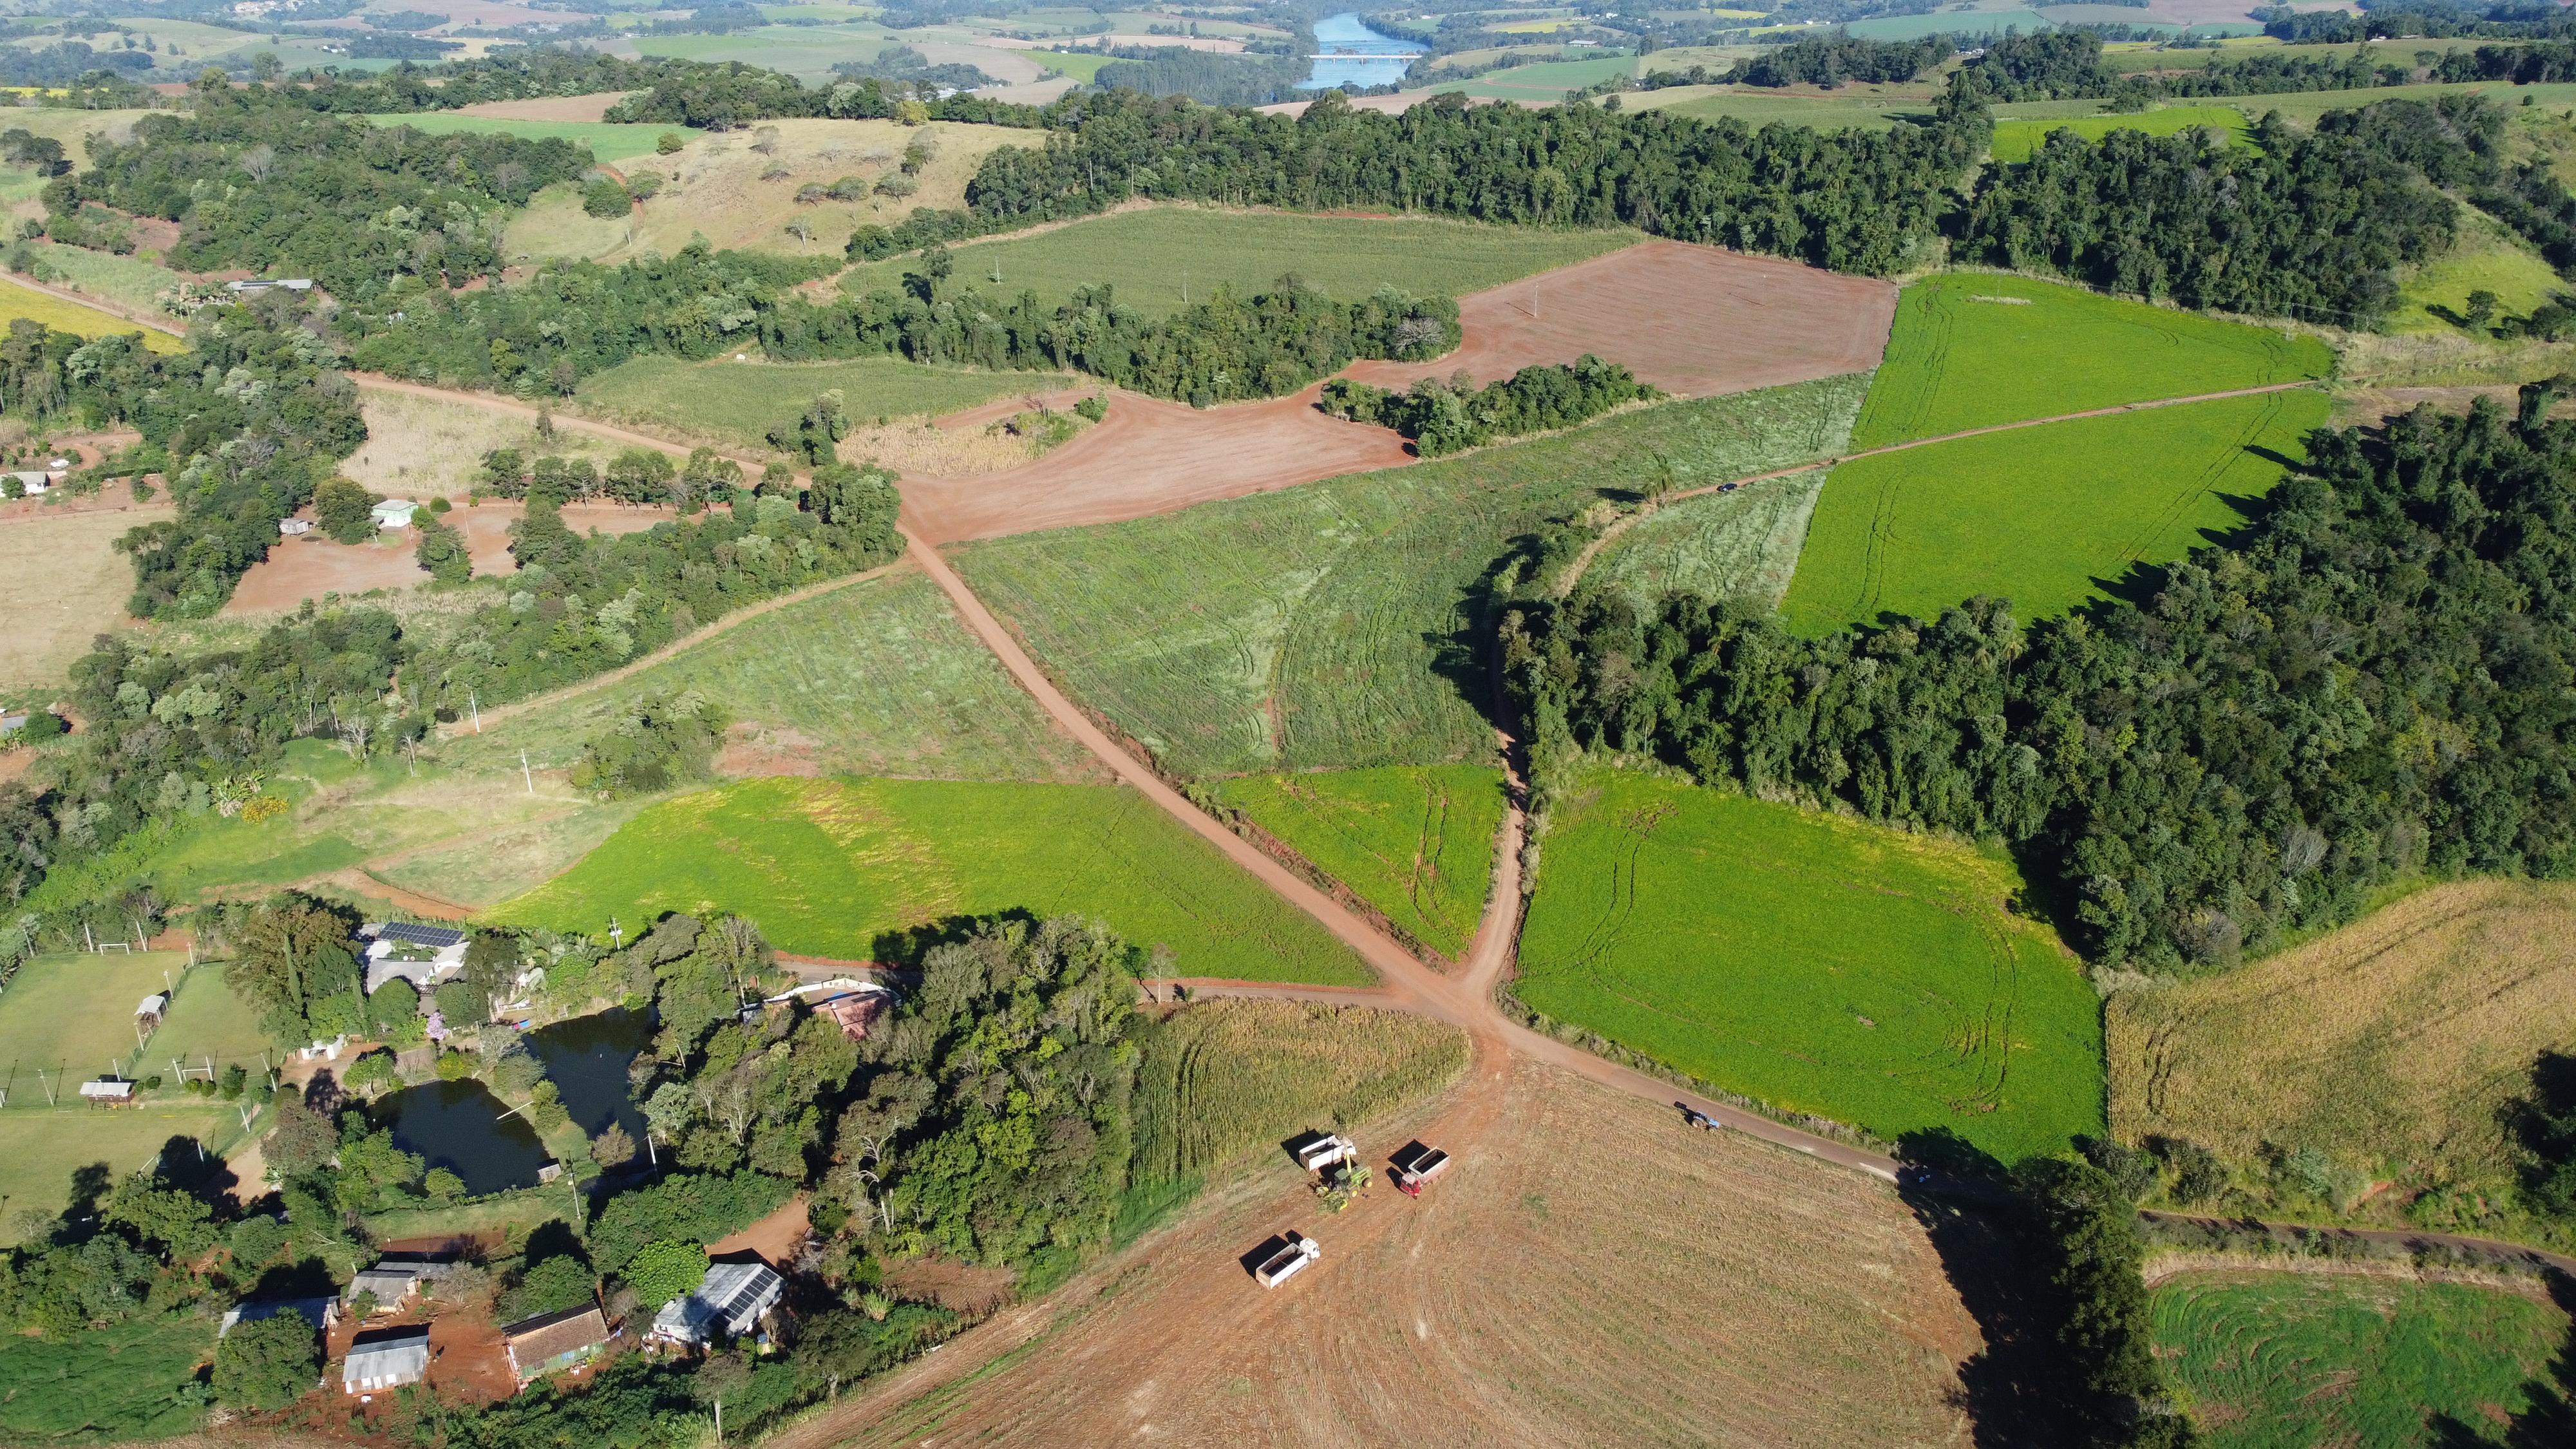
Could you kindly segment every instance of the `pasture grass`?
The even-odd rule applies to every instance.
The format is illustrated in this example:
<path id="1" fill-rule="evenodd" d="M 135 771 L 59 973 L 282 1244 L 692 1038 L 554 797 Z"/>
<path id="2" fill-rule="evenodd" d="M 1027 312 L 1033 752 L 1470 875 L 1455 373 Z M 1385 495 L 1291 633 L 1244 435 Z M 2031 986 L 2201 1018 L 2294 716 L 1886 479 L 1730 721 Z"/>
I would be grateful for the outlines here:
<path id="1" fill-rule="evenodd" d="M 881 27 L 862 22 L 848 25 L 771 26 L 720 34 L 642 35 L 632 41 L 637 52 L 644 57 L 664 57 L 713 63 L 734 62 L 792 74 L 809 84 L 827 85 L 834 80 L 830 67 L 841 62 L 869 62 L 896 41 Z"/>
<path id="2" fill-rule="evenodd" d="M 2218 131 L 2231 141 L 2241 140 L 2252 124 L 2242 110 L 2223 105 L 2175 106 L 2133 114 L 2080 116 L 2063 119 L 1998 119 L 1995 128 L 1990 156 L 1998 163 L 2016 163 L 2028 161 L 2050 132 L 2067 129 L 2086 141 L 2098 141 L 2113 130 L 2132 130 L 2159 137 L 2172 136 L 2197 127 Z"/>
<path id="3" fill-rule="evenodd" d="M 40 266 L 31 272 L 37 279 L 116 303 L 131 312 L 160 316 L 160 296 L 182 280 L 176 272 L 136 256 L 123 256 L 37 239 L 24 243 Z M 124 324 L 131 331 L 135 324 Z"/>
<path id="4" fill-rule="evenodd" d="M 18 1110 L 19 1089 L 11 1087 L 10 1110 L 0 1113 L 0 1248 L 14 1244 L 24 1224 L 50 1219 L 68 1205 L 74 1172 L 103 1166 L 108 1180 L 149 1166 L 176 1139 L 194 1139 L 209 1156 L 225 1156 L 243 1137 L 236 1105 L 182 1095 L 149 1097 L 137 1106 L 118 1109 L 95 1107 L 69 1097 L 70 1105 L 46 1110 L 32 1070 L 17 1073 L 39 1106 L 31 1110 Z M 244 1185 L 256 1194 L 258 1184 Z"/>
<path id="5" fill-rule="evenodd" d="M 775 610 L 623 680 L 532 709 L 443 744 L 441 762 L 468 773 L 516 771 L 521 749 L 537 769 L 568 769 L 589 740 L 610 727 L 640 696 L 693 690 L 718 703 L 738 728 L 726 763 L 744 773 L 821 773 L 975 779 L 1080 781 L 1096 778 L 1085 752 L 1054 727 L 957 618 L 934 582 L 909 570 L 842 588 Z"/>
<path id="6" fill-rule="evenodd" d="M 615 919 L 633 930 L 669 911 L 750 917 L 781 950 L 836 959 L 872 959 L 894 944 L 894 935 L 953 918 L 1022 910 L 1044 917 L 1071 913 L 1102 920 L 1139 948 L 1168 944 L 1183 975 L 1362 986 L 1373 978 L 1349 950 L 1131 790 L 1115 786 L 876 780 L 762 779 L 683 797 L 649 808 L 566 874 L 485 914 L 494 922 L 596 932 Z"/>
<path id="7" fill-rule="evenodd" d="M 2228 97 L 2211 102 L 2237 108 L 2255 119 L 2275 110 L 2293 125 L 2313 125 L 2325 112 L 2359 108 L 2392 99 L 2433 100 L 2449 94 L 2480 93 L 2503 107 L 2519 107 L 2527 96 L 2535 107 L 2565 108 L 2576 103 L 2576 83 L 2538 83 L 2519 86 L 2507 81 L 2451 83 L 2428 83 L 2366 90 L 2268 94 Z M 2413 49 L 2412 41 L 2396 41 L 2391 44 Z"/>
<path id="8" fill-rule="evenodd" d="M 2499 315 L 2528 315 L 2565 287 L 2553 268 L 2529 246 L 2483 212 L 2463 206 L 2457 239 L 2448 251 L 2414 271 L 2403 283 L 2386 329 L 2396 333 L 2453 334 L 2486 338 L 2487 330 L 2465 331 L 2434 308 L 2458 318 L 2467 311 L 2469 292 L 2482 289 L 2496 294 Z"/>
<path id="9" fill-rule="evenodd" d="M 1915 1130 L 1950 1129 L 2005 1161 L 2065 1149 L 2072 1135 L 2102 1130 L 2100 1008 L 2078 964 L 2045 930 L 2004 910 L 2022 885 L 2008 861 L 1963 847 L 1635 773 L 1593 772 L 1555 808 L 1522 937 L 1517 992 L 1526 1004 L 1720 1087 L 1776 1106 L 1849 1123 L 1887 1140 Z"/>
<path id="10" fill-rule="evenodd" d="M 144 998 L 164 990 L 165 971 L 174 978 L 184 967 L 185 957 L 176 953 L 140 951 L 129 953 L 78 952 L 41 956 L 28 961 L 0 992 L 0 1087 L 5 1087 L 9 1110 L 44 1106 L 46 1099 L 35 1072 L 40 1068 L 56 1078 L 56 1093 L 77 1100 L 58 1075 L 68 1071 L 76 1082 L 101 1076 L 112 1065 L 121 1072 L 132 1068 L 139 1054 L 134 1009 Z"/>
<path id="11" fill-rule="evenodd" d="M 1463 1030 L 1416 1015 L 1364 1007 L 1287 1001 L 1219 1000 L 1190 1005 L 1168 1017 L 1147 1040 L 1137 1087 L 1135 1178 L 1153 1183 L 1213 1175 L 1257 1152 L 1282 1151 L 1281 1143 L 1304 1133 L 1360 1124 L 1441 1089 L 1457 1079 L 1469 1060 L 1469 1042 Z"/>
<path id="12" fill-rule="evenodd" d="M 1028 535 L 965 546 L 951 556 L 976 591 L 1019 625 L 1034 650 L 1081 699 L 1103 711 L 1174 770 L 1193 777 L 1304 768 L 1442 764 L 1485 759 L 1492 747 L 1485 662 L 1487 579 L 1518 538 L 1609 496 L 1631 496 L 1667 463 L 1682 488 L 1740 477 L 1839 451 L 1865 381 L 1855 376 L 1627 411 L 1581 428 L 1411 467 L 1350 476 L 1125 523 Z"/>
<path id="13" fill-rule="evenodd" d="M 1702 121 L 1737 120 L 1754 129 L 1775 122 L 1824 130 L 1860 129 L 1886 132 L 1897 125 L 1928 122 L 1932 116 L 1938 91 L 1925 85 L 1853 83 L 1828 93 L 1786 92 L 1735 85 L 1682 86 L 1623 96 L 1623 105 L 1629 110 L 1658 110 Z M 1649 58 L 1649 70 L 1672 64 L 1659 52 Z"/>
<path id="14" fill-rule="evenodd" d="M 193 1070 L 204 1067 L 210 1057 L 218 1075 L 226 1066 L 241 1065 L 256 1074 L 271 1043 L 259 1027 L 259 1010 L 232 987 L 220 966 L 205 965 L 183 972 L 173 967 L 177 988 L 162 1024 L 147 1043 L 142 1064 L 145 1070 L 165 1070 L 174 1057 Z"/>
<path id="15" fill-rule="evenodd" d="M 2501 1186 L 2511 1183 L 2517 1158 L 2502 1115 L 2527 1090 L 2532 1063 L 2543 1051 L 2576 1049 L 2576 887 L 2559 883 L 2486 881 L 2433 886 L 2379 910 L 2350 926 L 2230 972 L 2114 995 L 2105 1008 L 2111 1122 L 2116 1135 L 2133 1142 L 2158 1134 L 2190 1139 L 2251 1167 L 2265 1144 L 2315 1148 L 2380 1176 Z"/>
<path id="16" fill-rule="evenodd" d="M 2190 1396 L 2192 1416 L 2208 1449 L 2304 1449 L 2325 1444 L 2360 1449 L 2449 1449 L 2509 1442 L 2504 1420 L 2533 1409 L 2532 1383 L 2547 1381 L 2570 1328 L 2565 1311 L 2515 1293 L 2467 1284 L 2251 1271 L 2180 1275 L 2157 1286 L 2151 1298 L 2152 1334 L 2169 1373 Z"/>
<path id="17" fill-rule="evenodd" d="M 1608 79 L 1637 75 L 1637 58 L 1627 53 L 1616 53 L 1595 59 L 1553 61 L 1514 67 L 1467 79 L 1437 82 L 1421 90 L 1423 97 L 1457 91 L 1473 98 L 1525 102 L 1557 102 L 1568 90 L 1585 88 Z"/>
<path id="18" fill-rule="evenodd" d="M 2242 503 L 2274 488 L 2286 472 L 2279 458 L 2299 458 L 2306 434 L 2324 424 L 2332 403 L 2321 391 L 2302 389 L 2049 424 L 1858 459 L 1835 468 L 1822 491 L 1781 613 L 1791 627 L 1813 635 L 1895 614 L 1933 620 L 1945 608 L 1978 594 L 2009 598 L 2024 621 L 2055 614 L 2102 595 L 2138 567 L 2168 563 L 2243 522 Z"/>
<path id="19" fill-rule="evenodd" d="M 1117 213 L 1027 235 L 971 243 L 955 249 L 957 278 L 988 292 L 1009 296 L 1032 290 L 1045 302 L 1060 302 L 1078 288 L 1108 283 L 1118 302 L 1152 317 L 1167 314 L 1224 284 L 1240 298 L 1266 289 L 1289 272 L 1339 299 L 1358 300 L 1389 284 L 1412 294 L 1464 295 L 1617 250 L 1640 239 L 1629 229 L 1561 230 L 1505 227 L 1428 218 L 1372 219 L 1170 206 Z M 841 284 L 850 295 L 900 288 L 903 274 L 920 266 L 915 258 L 900 257 L 851 269 Z"/>
<path id="20" fill-rule="evenodd" d="M 1674 591 L 1751 600 L 1776 608 L 1790 584 L 1826 472 L 1819 469 L 1753 484 L 1732 493 L 1708 494 L 1665 505 L 1642 518 L 1595 557 L 1585 577 L 1588 584 L 1623 588 L 1643 607 Z"/>
<path id="21" fill-rule="evenodd" d="M 1464 764 L 1237 777 L 1216 786 L 1219 798 L 1277 837 L 1432 949 L 1456 960 L 1467 950 L 1481 918 L 1491 878 L 1492 851 L 1503 810 L 1503 775 L 1498 768 Z"/>
<path id="22" fill-rule="evenodd" d="M 655 155 L 660 136 L 674 132 L 692 140 L 707 133 L 686 125 L 539 120 L 460 114 L 452 111 L 378 115 L 366 118 L 383 127 L 406 127 L 434 136 L 457 134 L 507 134 L 533 140 L 562 139 L 586 147 L 597 162 L 613 164 L 627 159 Z"/>
<path id="23" fill-rule="evenodd" d="M 1955 34 L 1996 36 L 2011 28 L 2026 34 L 2049 28 L 2047 19 L 2031 8 L 1992 8 L 1966 11 L 1880 16 L 1853 22 L 1843 28 L 1852 37 L 1880 41 L 1909 41 L 1935 35 Z"/>
<path id="24" fill-rule="evenodd" d="M 130 560 L 114 551 L 113 542 L 138 525 L 172 517 L 172 509 L 158 502 L 127 512 L 69 512 L 15 519 L 0 525 L 0 606 L 12 623 L 0 636 L 0 689 L 24 689 L 64 685 L 71 665 L 88 652 L 95 637 L 125 623 L 134 577 Z"/>
<path id="25" fill-rule="evenodd" d="M 216 1336 L 214 1321 L 199 1314 L 183 1312 L 143 1318 L 60 1337 L 0 1336 L 0 1440 L 18 1444 L 77 1445 L 164 1438 L 198 1428 L 205 1418 L 205 1406 L 196 1395 L 197 1369 L 212 1359 Z"/>
<path id="26" fill-rule="evenodd" d="M 715 362 L 690 363 L 660 356 L 643 356 L 583 380 L 575 395 L 585 411 L 610 419 L 707 437 L 754 448 L 765 448 L 768 429 L 790 420 L 821 392 L 840 390 L 853 422 L 944 415 L 1015 395 L 1042 393 L 1074 384 L 1070 376 L 1033 372 L 979 372 L 931 367 L 881 356 L 833 362 L 788 364 Z"/>
<path id="27" fill-rule="evenodd" d="M 186 350 L 184 341 L 147 329 L 103 311 L 57 298 L 0 278 L 0 324 L 20 318 L 38 321 L 53 329 L 87 337 L 140 333 L 147 351 L 172 355 Z"/>
<path id="28" fill-rule="evenodd" d="M 1953 273 L 1931 277 L 1904 289 L 1889 346 L 1852 436 L 1855 449 L 2140 401 L 2196 395 L 2327 376 L 2334 357 L 2323 341 L 2110 297 L 2051 282 L 2005 275 Z"/>

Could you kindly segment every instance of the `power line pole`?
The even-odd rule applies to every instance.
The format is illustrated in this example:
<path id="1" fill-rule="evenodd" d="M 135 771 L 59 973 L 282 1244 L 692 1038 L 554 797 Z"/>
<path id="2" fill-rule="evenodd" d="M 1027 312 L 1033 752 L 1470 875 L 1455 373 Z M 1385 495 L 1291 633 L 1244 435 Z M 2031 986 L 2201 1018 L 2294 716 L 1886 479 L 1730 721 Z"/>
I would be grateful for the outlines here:
<path id="1" fill-rule="evenodd" d="M 522 758 L 523 774 L 527 794 L 533 796 L 533 785 L 532 774 L 530 770 L 525 749 L 521 751 Z"/>

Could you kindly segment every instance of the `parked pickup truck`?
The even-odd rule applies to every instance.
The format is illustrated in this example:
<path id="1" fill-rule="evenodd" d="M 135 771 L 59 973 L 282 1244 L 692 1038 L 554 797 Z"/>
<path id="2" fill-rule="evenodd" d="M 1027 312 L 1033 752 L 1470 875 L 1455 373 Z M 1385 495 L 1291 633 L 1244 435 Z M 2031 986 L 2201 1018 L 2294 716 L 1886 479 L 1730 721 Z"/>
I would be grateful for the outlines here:
<path id="1" fill-rule="evenodd" d="M 1440 1149 L 1416 1144 L 1405 1154 L 1400 1154 L 1394 1162 L 1396 1169 L 1395 1186 L 1409 1196 L 1420 1198 L 1424 1185 L 1447 1169 L 1451 1161 L 1450 1155 Z"/>
<path id="2" fill-rule="evenodd" d="M 1319 1243 L 1291 1231 L 1286 1236 L 1286 1246 L 1263 1263 L 1255 1272 L 1256 1281 L 1266 1288 L 1275 1287 L 1304 1269 L 1320 1256 Z"/>

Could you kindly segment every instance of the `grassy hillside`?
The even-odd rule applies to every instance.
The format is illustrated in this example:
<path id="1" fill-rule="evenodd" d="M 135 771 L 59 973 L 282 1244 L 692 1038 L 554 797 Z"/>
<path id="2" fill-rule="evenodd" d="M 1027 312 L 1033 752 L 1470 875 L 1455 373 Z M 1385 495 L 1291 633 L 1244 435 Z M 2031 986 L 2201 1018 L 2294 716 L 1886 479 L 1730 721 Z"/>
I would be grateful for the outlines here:
<path id="1" fill-rule="evenodd" d="M 960 570 L 981 595 L 1019 625 L 1040 657 L 1090 706 L 1104 711 L 1182 774 L 1219 775 L 1263 770 L 1445 763 L 1482 758 L 1492 748 L 1481 646 L 1483 581 L 1521 535 L 1615 493 L 1626 496 L 1666 464 L 1684 487 L 1802 461 L 1841 447 L 1862 380 L 1847 378 L 1630 411 L 1563 435 L 1483 450 L 1461 458 L 1333 480 L 1130 522 L 970 544 L 955 554 Z"/>
<path id="2" fill-rule="evenodd" d="M 1950 1128 L 2005 1160 L 2064 1149 L 2070 1135 L 2101 1130 L 2101 1044 L 2097 999 L 2076 961 L 2043 930 L 2001 908 L 2021 887 L 2008 862 L 1967 849 L 1643 775 L 1603 770 L 1590 776 L 1556 809 L 1522 936 L 1517 993 L 1528 1004 L 1733 1092 L 1859 1126 L 1885 1139 L 1921 1129 Z"/>
<path id="3" fill-rule="evenodd" d="M 2127 1141 L 2163 1134 L 2201 1143 L 2260 1179 L 2265 1145 L 2317 1150 L 2363 1174 L 2414 1186 L 2449 1183 L 2498 1190 L 2510 1185 L 2516 1156 L 2498 1115 L 2527 1089 L 2532 1062 L 2543 1050 L 2576 1050 L 2576 887 L 2556 883 L 2478 882 L 2433 887 L 2314 942 L 2225 974 L 2115 995 L 2106 1007 L 2112 1129 Z"/>
<path id="4" fill-rule="evenodd" d="M 1218 797 L 1304 856 L 1431 948 L 1454 958 L 1464 953 L 1478 925 L 1490 884 L 1493 845 L 1503 811 L 1503 773 L 1486 765 L 1462 764 L 1238 777 L 1218 784 Z"/>
<path id="5" fill-rule="evenodd" d="M 2512 1434 L 2512 1422 L 2533 1408 L 2532 1384 L 2547 1381 L 2570 1328 L 2566 1312 L 2534 1299 L 2485 1287 L 2278 1272 L 2189 1274 L 2159 1284 L 2151 1300 L 2154 1338 L 2169 1375 L 2190 1395 L 2191 1414 L 2208 1449 L 2304 1449 L 2328 1444 L 2363 1449 L 2464 1449 L 2473 1445 L 2549 1442 Z"/>
<path id="6" fill-rule="evenodd" d="M 1950 274 L 1908 286 L 1900 300 L 1889 347 L 1852 436 L 1856 449 L 2151 399 L 2187 396 L 2325 376 L 2333 362 L 2324 343 L 2244 324 L 2102 296 L 2072 287 L 2012 276 Z"/>
<path id="7" fill-rule="evenodd" d="M 1982 594 L 2010 598 L 2025 621 L 2056 613 L 2095 596 L 2138 564 L 2168 563 L 2244 520 L 2243 501 L 2266 494 L 2283 477 L 2282 457 L 2301 457 L 2304 435 L 2325 423 L 2330 403 L 2321 391 L 2296 390 L 2072 421 L 1942 443 L 1844 463 L 1826 482 L 1782 609 L 1791 626 L 1812 634 L 1894 613 L 1929 619 L 1963 599 Z"/>
<path id="8" fill-rule="evenodd" d="M 2088 141 L 2097 140 L 2114 130 L 2133 130 L 2156 136 L 2171 136 L 2192 128 L 2208 128 L 2239 139 L 2251 128 L 2245 111 L 2224 105 L 2173 106 L 2134 114 L 2088 116 L 2059 119 L 1998 119 L 1990 153 L 1996 162 L 2013 163 L 2027 161 L 2049 133 L 2063 128 Z"/>
<path id="9" fill-rule="evenodd" d="M 956 277 L 986 290 L 1012 295 L 1031 289 L 1045 302 L 1060 301 L 1078 287 L 1109 283 L 1121 303 L 1158 317 L 1225 284 L 1239 296 L 1265 289 L 1289 272 L 1339 298 L 1359 299 L 1388 284 L 1415 294 L 1463 295 L 1612 251 L 1638 240 L 1634 232 L 1511 228 L 1433 219 L 1371 219 L 1160 206 L 1082 221 L 1032 235 L 976 243 L 956 249 Z M 918 261 L 906 256 L 852 269 L 842 281 L 849 293 L 895 288 Z"/>
<path id="10" fill-rule="evenodd" d="M 681 797 L 648 809 L 563 876 L 486 914 L 498 922 L 600 931 L 614 918 L 632 927 L 669 911 L 739 914 L 756 921 L 781 950 L 839 959 L 873 959 L 886 935 L 958 916 L 1025 910 L 1041 916 L 1076 912 L 1101 919 L 1139 946 L 1170 945 L 1181 974 L 1330 984 L 1367 984 L 1370 974 L 1348 950 L 1224 859 L 1216 850 L 1124 787 L 871 780 L 767 779 Z"/>

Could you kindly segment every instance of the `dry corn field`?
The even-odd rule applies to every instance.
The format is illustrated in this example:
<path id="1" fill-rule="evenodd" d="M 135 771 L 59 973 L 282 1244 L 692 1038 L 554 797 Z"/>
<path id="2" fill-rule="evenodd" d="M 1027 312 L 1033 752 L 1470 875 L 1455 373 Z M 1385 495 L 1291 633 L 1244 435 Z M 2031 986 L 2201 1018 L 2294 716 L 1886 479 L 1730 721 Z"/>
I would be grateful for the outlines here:
<path id="1" fill-rule="evenodd" d="M 2511 1165 L 2496 1109 L 2522 1090 L 2537 1053 L 2576 1044 L 2576 886 L 2483 881 L 2430 888 L 2323 939 L 2231 973 L 2175 986 L 2119 993 L 2108 1004 L 2106 1027 L 2112 1130 L 2128 1141 L 2156 1132 L 2185 1137 L 2241 1159 L 2266 1142 L 2321 1148 L 2459 1179 L 2493 1179 Z"/>
<path id="2" fill-rule="evenodd" d="M 1441 1104 L 1356 1134 L 1372 1165 L 1413 1136 L 1459 1145 L 1457 1166 L 1414 1201 L 1380 1185 L 1342 1216 L 1323 1215 L 1284 1161 L 1259 1170 L 1167 1232 L 1083 1275 L 1047 1301 L 1009 1310 L 934 1356 L 784 1433 L 778 1449 L 847 1444 L 1342 1444 L 1966 1446 L 1954 1367 L 1980 1343 L 1923 1232 L 1886 1184 L 1746 1140 L 1691 1131 L 1673 1113 L 1542 1066 L 1494 1055 Z M 1290 1227 L 1323 1245 L 1317 1265 L 1272 1291 L 1257 1287 L 1238 1258 Z"/>

